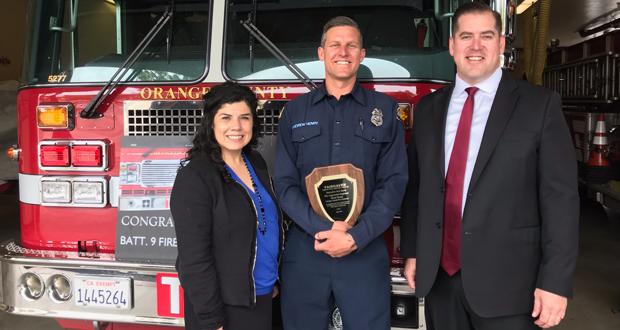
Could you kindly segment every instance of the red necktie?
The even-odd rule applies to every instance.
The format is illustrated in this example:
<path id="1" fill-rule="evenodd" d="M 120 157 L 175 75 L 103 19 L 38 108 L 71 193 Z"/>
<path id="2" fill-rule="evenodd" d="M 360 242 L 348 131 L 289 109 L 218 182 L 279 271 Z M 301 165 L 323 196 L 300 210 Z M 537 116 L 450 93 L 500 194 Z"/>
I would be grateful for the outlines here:
<path id="1" fill-rule="evenodd" d="M 450 276 L 459 271 L 461 267 L 461 255 L 460 251 L 461 245 L 462 201 L 464 186 L 464 179 L 467 160 L 474 103 L 474 96 L 478 89 L 475 87 L 470 87 L 465 89 L 468 95 L 462 110 L 445 179 L 444 214 L 443 237 L 441 260 L 441 266 Z"/>

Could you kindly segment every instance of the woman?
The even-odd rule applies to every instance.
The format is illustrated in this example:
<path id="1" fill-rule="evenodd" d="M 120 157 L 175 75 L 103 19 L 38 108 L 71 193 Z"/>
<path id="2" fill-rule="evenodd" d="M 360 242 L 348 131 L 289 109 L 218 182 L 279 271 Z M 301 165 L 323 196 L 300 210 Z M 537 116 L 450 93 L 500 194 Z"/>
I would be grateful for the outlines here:
<path id="1" fill-rule="evenodd" d="M 185 324 L 187 329 L 215 329 L 236 330 L 259 329 L 271 330 L 271 302 L 275 289 L 281 240 L 281 215 L 276 203 L 265 161 L 254 149 L 259 131 L 256 111 L 257 101 L 253 92 L 248 88 L 231 82 L 213 87 L 204 97 L 205 104 L 202 122 L 193 140 L 193 144 L 177 175 L 171 197 L 171 211 L 174 219 L 178 245 L 178 254 L 176 266 L 185 295 Z"/>

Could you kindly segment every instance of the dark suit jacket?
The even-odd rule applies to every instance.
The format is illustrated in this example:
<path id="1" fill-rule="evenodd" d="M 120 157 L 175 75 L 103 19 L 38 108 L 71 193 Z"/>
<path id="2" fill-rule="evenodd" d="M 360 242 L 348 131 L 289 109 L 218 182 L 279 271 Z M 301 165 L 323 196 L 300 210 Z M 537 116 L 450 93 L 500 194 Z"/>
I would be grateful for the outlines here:
<path id="1" fill-rule="evenodd" d="M 186 163 L 177 174 L 171 195 L 170 208 L 174 221 L 178 247 L 176 267 L 185 295 L 185 329 L 216 329 L 225 324 L 224 305 L 243 306 L 255 306 L 255 285 L 253 276 L 254 266 L 256 262 L 256 248 L 257 212 L 251 198 L 243 187 L 233 180 L 225 181 L 215 163 L 206 154 L 199 154 Z M 267 190 L 275 203 L 276 201 L 271 185 L 266 163 L 258 152 L 253 151 L 246 154 L 260 181 Z M 278 220 L 281 226 L 282 217 L 278 213 Z M 280 237 L 281 245 L 284 240 Z"/>
<path id="2" fill-rule="evenodd" d="M 572 294 L 571 283 L 578 252 L 578 228 L 579 206 L 575 154 L 566 123 L 561 112 L 561 101 L 558 94 L 522 81 L 515 81 L 504 71 L 493 103 L 471 179 L 463 216 L 461 239 L 461 275 L 467 300 L 476 313 L 485 318 L 531 312 L 533 305 L 533 290 L 538 288 L 568 297 Z M 412 139 L 408 149 L 410 179 L 403 205 L 401 256 L 417 258 L 416 286 L 417 296 L 425 296 L 430 291 L 439 269 L 442 244 L 444 173 L 444 132 L 447 110 L 454 85 L 450 85 L 422 99 L 416 109 Z"/>

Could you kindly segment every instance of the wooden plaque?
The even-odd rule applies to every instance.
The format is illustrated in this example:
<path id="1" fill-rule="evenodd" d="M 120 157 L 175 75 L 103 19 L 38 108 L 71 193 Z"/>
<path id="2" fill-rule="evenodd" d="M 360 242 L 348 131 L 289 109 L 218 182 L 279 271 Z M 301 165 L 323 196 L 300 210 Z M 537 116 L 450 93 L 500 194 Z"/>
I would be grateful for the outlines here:
<path id="1" fill-rule="evenodd" d="M 314 211 L 322 217 L 330 221 L 343 221 L 352 226 L 357 220 L 363 207 L 364 199 L 364 180 L 363 171 L 349 163 L 315 168 L 305 179 L 307 194 L 311 205 Z"/>

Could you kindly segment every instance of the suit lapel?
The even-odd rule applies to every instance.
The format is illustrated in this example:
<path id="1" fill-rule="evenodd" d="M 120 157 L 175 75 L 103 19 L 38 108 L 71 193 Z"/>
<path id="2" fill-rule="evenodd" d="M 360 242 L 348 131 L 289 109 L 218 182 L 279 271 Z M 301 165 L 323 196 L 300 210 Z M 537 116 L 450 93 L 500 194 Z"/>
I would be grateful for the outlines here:
<path id="1" fill-rule="evenodd" d="M 445 128 L 448 109 L 451 97 L 454 87 L 454 82 L 452 84 L 444 88 L 435 100 L 433 118 L 434 116 L 435 129 L 433 130 L 435 133 L 435 137 L 434 141 L 439 141 L 436 150 L 437 154 L 436 156 L 439 162 L 441 173 L 441 178 L 444 178 L 445 168 Z"/>
<path id="2" fill-rule="evenodd" d="M 513 112 L 518 96 L 516 92 L 517 86 L 516 82 L 505 72 L 503 72 L 501 80 L 497 90 L 484 132 L 480 148 L 473 171 L 469 187 L 470 191 L 476 184 L 479 178 L 491 156 Z"/>

